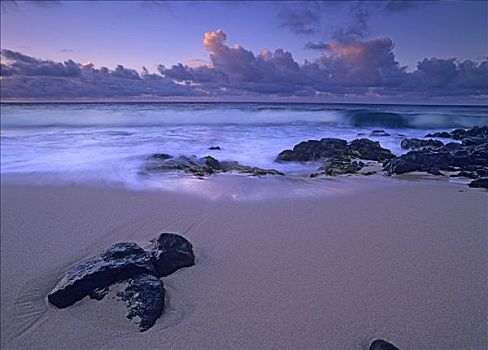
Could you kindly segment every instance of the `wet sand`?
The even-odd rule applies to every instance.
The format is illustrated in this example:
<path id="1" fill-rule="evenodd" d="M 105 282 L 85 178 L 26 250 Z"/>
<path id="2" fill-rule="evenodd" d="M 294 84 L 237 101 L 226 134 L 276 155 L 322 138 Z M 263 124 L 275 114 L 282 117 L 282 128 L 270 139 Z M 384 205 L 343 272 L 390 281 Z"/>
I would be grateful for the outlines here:
<path id="1" fill-rule="evenodd" d="M 486 192 L 452 184 L 429 181 L 404 181 L 383 186 L 372 186 L 356 191 L 337 191 L 334 195 L 300 196 L 248 199 L 169 192 L 140 192 L 111 189 L 72 187 L 1 185 L 1 349 L 365 349 L 373 338 L 385 338 L 403 349 L 484 349 L 488 347 L 487 324 L 487 212 L 488 196 Z M 86 299 L 62 311 L 48 304 L 45 297 L 66 269 L 118 241 L 136 241 L 145 247 L 162 230 L 182 233 L 193 243 L 197 259 L 197 265 L 179 271 L 163 279 L 169 297 L 165 313 L 150 331 L 141 334 L 125 317 L 125 309 L 108 301 Z"/>

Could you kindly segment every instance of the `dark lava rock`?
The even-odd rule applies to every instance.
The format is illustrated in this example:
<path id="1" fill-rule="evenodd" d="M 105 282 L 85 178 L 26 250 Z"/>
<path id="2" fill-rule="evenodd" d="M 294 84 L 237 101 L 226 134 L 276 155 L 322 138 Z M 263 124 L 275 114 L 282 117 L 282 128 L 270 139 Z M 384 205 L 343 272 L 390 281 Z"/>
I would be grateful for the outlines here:
<path id="1" fill-rule="evenodd" d="M 220 162 L 216 159 L 210 156 L 206 156 L 201 158 L 181 156 L 177 158 L 157 159 L 151 156 L 149 161 L 146 165 L 146 170 L 151 171 L 183 171 L 191 175 L 202 177 L 211 175 L 215 173 L 230 172 L 235 172 L 257 176 L 268 175 L 285 175 L 282 173 L 273 169 L 263 169 L 256 167 L 241 165 L 237 162 L 229 161 Z"/>
<path id="2" fill-rule="evenodd" d="M 488 138 L 488 126 L 483 126 L 481 127 L 477 126 L 473 127 L 473 128 L 466 130 L 466 132 L 463 139 L 467 137 L 479 137 Z"/>
<path id="3" fill-rule="evenodd" d="M 281 152 L 276 158 L 275 162 L 286 162 L 293 161 L 298 162 L 323 161 L 323 166 L 319 168 L 317 172 L 310 174 L 310 177 L 315 177 L 321 175 L 335 176 L 345 174 L 351 174 L 356 173 L 364 167 L 364 164 L 353 159 L 360 159 L 378 161 L 382 162 L 396 157 L 390 151 L 381 147 L 379 142 L 363 138 L 354 140 L 348 144 L 346 140 L 331 138 L 325 138 L 320 140 L 311 140 L 300 143 L 294 146 L 293 150 L 286 150 Z"/>
<path id="4" fill-rule="evenodd" d="M 436 140 L 428 139 L 430 140 L 422 140 L 415 138 L 409 138 L 402 140 L 401 144 L 401 148 L 404 149 L 412 149 L 433 148 L 439 148 L 443 146 L 444 146 L 443 142 Z"/>
<path id="5" fill-rule="evenodd" d="M 449 133 L 451 138 L 455 139 L 456 140 L 461 140 L 465 137 L 466 133 L 466 130 L 462 129 L 455 129 Z"/>
<path id="6" fill-rule="evenodd" d="M 117 293 L 117 298 L 126 304 L 128 311 L 127 318 L 137 325 L 141 333 L 152 327 L 163 312 L 165 301 L 165 291 L 163 282 L 154 276 L 149 274 L 140 274 L 120 283 L 125 286 L 125 289 Z"/>
<path id="7" fill-rule="evenodd" d="M 487 188 L 488 190 L 488 178 L 480 178 L 475 180 L 471 182 L 470 181 L 469 187 L 476 188 Z"/>
<path id="8" fill-rule="evenodd" d="M 107 295 L 109 291 L 109 287 L 104 287 L 102 288 L 97 288 L 92 291 L 89 295 L 91 299 L 101 300 Z"/>
<path id="9" fill-rule="evenodd" d="M 445 144 L 443 147 L 449 151 L 454 151 L 459 149 L 462 148 L 462 144 L 453 142 L 452 142 Z"/>
<path id="10" fill-rule="evenodd" d="M 163 153 L 158 153 L 150 156 L 150 159 L 159 160 L 164 160 L 174 158 L 171 155 Z"/>
<path id="11" fill-rule="evenodd" d="M 431 134 L 427 134 L 426 137 L 430 137 L 451 138 L 457 140 L 463 140 L 466 138 L 471 138 L 475 137 L 488 138 L 488 126 L 484 126 L 480 127 L 475 125 L 473 128 L 465 130 L 466 129 L 456 129 L 449 132 L 440 132 Z"/>
<path id="12" fill-rule="evenodd" d="M 348 152 L 347 141 L 345 140 L 334 138 L 324 138 L 320 140 L 310 140 L 301 142 L 293 147 L 293 150 L 286 150 L 281 152 L 277 157 L 275 161 L 278 162 L 286 162 L 290 161 L 301 162 L 305 162 L 316 161 L 320 159 L 331 158 L 344 158 L 348 156 Z"/>
<path id="13" fill-rule="evenodd" d="M 430 140 L 425 140 L 409 139 L 402 141 L 402 148 L 421 146 L 421 149 L 415 149 L 388 162 L 384 163 L 384 169 L 389 175 L 394 174 L 399 174 L 412 171 L 425 171 L 434 174 L 441 174 L 439 170 L 456 171 L 460 171 L 463 176 L 470 175 L 467 177 L 476 178 L 485 177 L 488 173 L 488 127 L 475 127 L 469 130 L 459 129 L 454 130 L 450 134 L 453 138 L 462 139 L 462 143 L 449 143 L 445 145 L 437 144 L 440 141 Z M 429 145 L 437 147 L 422 147 L 422 145 Z"/>
<path id="14" fill-rule="evenodd" d="M 485 137 L 480 136 L 476 136 L 474 137 L 465 137 L 462 141 L 462 145 L 466 146 L 470 146 L 483 144 L 488 142 L 487 138 Z"/>
<path id="15" fill-rule="evenodd" d="M 378 340 L 374 340 L 370 345 L 369 350 L 399 350 L 399 348 L 398 348 L 392 344 L 386 341 L 381 339 L 376 339 Z"/>
<path id="16" fill-rule="evenodd" d="M 429 137 L 446 138 L 451 138 L 451 135 L 447 132 L 437 132 L 435 133 L 430 133 L 425 136 L 425 137 Z"/>
<path id="17" fill-rule="evenodd" d="M 256 167 L 255 167 L 240 165 L 239 164 L 229 169 L 226 171 L 239 172 L 237 173 L 249 174 L 255 176 L 263 176 L 268 175 L 281 176 L 285 175 L 283 173 L 278 171 L 274 169 L 264 169 Z"/>
<path id="18" fill-rule="evenodd" d="M 218 146 L 212 146 L 207 149 L 211 150 L 220 150 L 222 149 Z"/>
<path id="19" fill-rule="evenodd" d="M 154 155 L 150 157 L 150 161 L 146 165 L 146 169 L 150 171 L 170 171 L 179 170 L 194 174 L 211 175 L 215 170 L 211 166 L 207 165 L 207 162 L 212 163 L 209 158 L 213 158 L 209 156 L 204 158 L 201 158 L 181 156 L 177 158 L 155 158 Z"/>
<path id="20" fill-rule="evenodd" d="M 72 304 L 90 294 L 96 289 L 104 288 L 114 283 L 134 276 L 143 273 L 155 274 L 156 272 L 151 260 L 151 255 L 135 243 L 129 242 L 116 243 L 97 256 L 89 260 L 74 266 L 66 273 L 53 290 L 48 295 L 48 301 L 60 308 L 66 307 Z"/>
<path id="21" fill-rule="evenodd" d="M 171 233 L 161 233 L 159 237 L 152 241 L 154 245 L 151 252 L 153 258 L 153 262 L 158 276 L 166 276 L 181 268 L 195 265 L 195 257 L 193 251 L 192 244 L 185 238 L 177 234 Z"/>
<path id="22" fill-rule="evenodd" d="M 382 137 L 391 136 L 391 135 L 383 130 L 373 130 L 370 134 L 369 136 L 374 137 Z"/>
<path id="23" fill-rule="evenodd" d="M 395 157 L 389 150 L 381 147 L 379 142 L 362 138 L 364 139 L 356 139 L 352 141 L 349 145 L 349 149 L 353 155 L 357 158 L 368 160 L 372 160 L 382 162 L 386 160 L 391 159 Z"/>
<path id="24" fill-rule="evenodd" d="M 384 169 L 387 173 L 388 175 L 395 174 L 401 174 L 418 170 L 419 166 L 418 164 L 399 157 L 391 160 L 384 165 Z"/>
<path id="25" fill-rule="evenodd" d="M 448 170 L 452 157 L 448 151 L 440 149 L 438 150 L 422 149 L 417 151 L 411 151 L 398 158 L 392 160 L 386 164 L 385 169 L 389 175 L 394 174 L 400 174 L 413 171 L 424 171 L 437 174 L 439 170 Z"/>
<path id="26" fill-rule="evenodd" d="M 476 179 L 477 177 L 476 173 L 475 172 L 461 171 L 458 174 L 450 175 L 450 177 L 463 177 L 472 179 Z"/>
<path id="27" fill-rule="evenodd" d="M 351 162 L 338 160 L 336 159 L 332 159 L 325 162 L 325 164 L 318 170 L 322 172 L 314 173 L 310 174 L 310 177 L 315 177 L 323 174 L 329 176 L 334 176 L 348 174 L 354 174 L 361 170 L 364 166 L 364 163 L 360 161 L 353 161 Z"/>
<path id="28" fill-rule="evenodd" d="M 367 159 L 368 160 L 382 161 L 395 157 L 389 150 L 382 148 L 378 142 L 367 139 L 357 139 L 348 144 L 346 140 L 331 138 L 324 138 L 319 141 L 315 140 L 304 141 L 294 146 L 292 150 L 286 150 L 281 152 L 276 158 L 275 162 L 287 162 L 291 161 L 300 162 L 306 162 L 330 159 L 338 159 L 344 161 L 352 161 L 353 158 Z"/>

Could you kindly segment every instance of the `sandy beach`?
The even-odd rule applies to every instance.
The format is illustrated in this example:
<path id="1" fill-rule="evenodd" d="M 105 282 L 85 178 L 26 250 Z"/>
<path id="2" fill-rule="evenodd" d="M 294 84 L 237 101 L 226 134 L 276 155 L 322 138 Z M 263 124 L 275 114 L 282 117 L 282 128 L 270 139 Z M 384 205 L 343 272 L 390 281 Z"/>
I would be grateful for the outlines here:
<path id="1" fill-rule="evenodd" d="M 402 349 L 486 349 L 487 343 L 487 192 L 437 181 L 403 181 L 392 186 L 379 186 L 337 194 L 282 199 L 276 198 L 249 200 L 218 199 L 174 192 L 131 192 L 120 189 L 70 187 L 1 185 L 1 349 L 365 349 L 374 337 L 390 340 Z M 180 232 L 192 242 L 197 258 L 196 266 L 183 269 L 163 279 L 168 296 L 165 313 L 149 331 L 140 334 L 125 318 L 125 309 L 109 300 L 97 301 L 87 298 L 66 309 L 57 309 L 47 302 L 46 295 L 70 266 L 96 254 L 116 241 L 134 241 L 145 247 L 161 231 Z"/>

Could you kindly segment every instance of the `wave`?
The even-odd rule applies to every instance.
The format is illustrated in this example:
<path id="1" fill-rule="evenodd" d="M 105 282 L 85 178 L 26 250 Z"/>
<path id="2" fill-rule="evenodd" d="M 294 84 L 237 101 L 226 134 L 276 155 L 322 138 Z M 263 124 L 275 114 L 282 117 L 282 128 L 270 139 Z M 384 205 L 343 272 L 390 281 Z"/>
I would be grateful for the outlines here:
<path id="1" fill-rule="evenodd" d="M 236 125 L 275 126 L 296 124 L 309 125 L 328 125 L 336 127 L 404 129 L 435 129 L 468 128 L 478 125 L 488 125 L 488 107 L 412 106 L 363 106 L 359 108 L 349 105 L 303 104 L 292 105 L 288 104 L 244 104 L 227 105 L 223 104 L 182 104 L 176 105 L 166 104 L 105 104 L 85 105 L 81 104 L 43 105 L 1 105 L 2 114 L 1 123 L 2 130 L 29 128 L 125 128 L 197 125 Z"/>
<path id="2" fill-rule="evenodd" d="M 488 108 L 485 115 L 460 115 L 450 112 L 438 113 L 440 112 L 422 111 L 425 113 L 419 113 L 420 111 L 413 113 L 404 113 L 386 112 L 374 110 L 356 110 L 347 112 L 347 121 L 351 126 L 358 127 L 380 127 L 392 129 L 440 129 L 463 128 L 470 128 L 477 125 L 480 126 L 488 125 Z"/>
<path id="3" fill-rule="evenodd" d="M 362 110 L 355 111 L 348 112 L 349 120 L 350 124 L 355 127 L 370 127 L 368 126 L 377 127 L 393 128 L 397 129 L 402 128 L 406 128 L 411 126 L 407 117 L 403 116 L 403 115 L 391 112 L 385 112 Z"/>

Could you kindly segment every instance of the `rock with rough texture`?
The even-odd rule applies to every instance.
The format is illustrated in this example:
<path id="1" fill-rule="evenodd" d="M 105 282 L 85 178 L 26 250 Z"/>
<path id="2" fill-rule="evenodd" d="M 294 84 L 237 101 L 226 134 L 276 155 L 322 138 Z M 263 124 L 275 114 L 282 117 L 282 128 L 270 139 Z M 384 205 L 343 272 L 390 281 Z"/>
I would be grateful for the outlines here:
<path id="1" fill-rule="evenodd" d="M 373 130 L 369 135 L 369 136 L 374 137 L 382 137 L 391 136 L 391 135 L 383 130 Z"/>
<path id="2" fill-rule="evenodd" d="M 152 263 L 151 255 L 135 243 L 129 242 L 116 243 L 97 256 L 91 259 L 76 265 L 68 271 L 48 295 L 48 300 L 57 307 L 62 308 L 69 306 L 98 289 L 102 289 L 114 283 L 137 275 L 143 273 L 155 274 L 156 272 Z"/>
<path id="3" fill-rule="evenodd" d="M 349 147 L 350 152 L 357 158 L 368 160 L 372 160 L 382 162 L 386 160 L 391 159 L 395 157 L 389 150 L 381 147 L 379 142 L 366 139 L 356 139 L 350 142 Z"/>
<path id="4" fill-rule="evenodd" d="M 462 129 L 455 129 L 449 133 L 451 137 L 452 138 L 456 140 L 462 140 L 464 138 L 466 134 L 466 130 Z"/>
<path id="5" fill-rule="evenodd" d="M 442 150 L 421 149 L 417 151 L 411 151 L 398 158 L 393 159 L 385 165 L 384 169 L 387 171 L 388 175 L 395 174 L 400 174 L 413 171 L 421 171 L 438 174 L 440 170 L 448 170 L 452 158 L 448 151 Z"/>
<path id="6" fill-rule="evenodd" d="M 221 147 L 217 146 L 212 146 L 207 149 L 211 150 L 221 150 Z"/>
<path id="7" fill-rule="evenodd" d="M 174 157 L 168 154 L 162 153 L 157 153 L 150 156 L 150 159 L 157 160 L 165 160 L 173 158 Z"/>
<path id="8" fill-rule="evenodd" d="M 314 173 L 310 174 L 310 177 L 315 177 L 322 174 L 329 176 L 333 176 L 349 174 L 354 174 L 361 170 L 364 166 L 364 163 L 360 161 L 353 161 L 351 162 L 338 160 L 336 159 L 332 159 L 325 162 L 323 166 L 319 168 L 320 173 Z"/>
<path id="9" fill-rule="evenodd" d="M 469 187 L 476 188 L 487 188 L 488 190 L 488 178 L 480 178 L 475 180 L 471 182 L 470 181 Z"/>
<path id="10" fill-rule="evenodd" d="M 395 157 L 389 150 L 382 148 L 378 142 L 367 139 L 357 139 L 348 144 L 346 140 L 331 138 L 324 138 L 319 141 L 315 140 L 304 141 L 294 146 L 292 150 L 284 150 L 276 158 L 275 162 L 307 162 L 330 159 L 338 159 L 344 161 L 352 161 L 353 158 L 357 158 L 369 160 L 382 161 Z"/>
<path id="11" fill-rule="evenodd" d="M 443 142 L 436 140 L 431 139 L 427 140 L 422 140 L 415 138 L 408 138 L 401 141 L 401 148 L 404 149 L 414 149 L 433 148 L 431 149 L 439 148 L 443 146 L 444 146 Z"/>
<path id="12" fill-rule="evenodd" d="M 109 292 L 109 287 L 108 286 L 101 288 L 97 288 L 92 291 L 89 295 L 91 299 L 99 300 L 99 301 L 103 299 Z"/>
<path id="13" fill-rule="evenodd" d="M 237 163 L 237 164 L 230 167 L 225 168 L 225 172 L 235 172 L 243 174 L 248 174 L 254 176 L 263 176 L 268 175 L 281 176 L 285 175 L 283 173 L 278 171 L 274 169 L 264 169 L 256 167 L 241 165 Z"/>
<path id="14" fill-rule="evenodd" d="M 427 134 L 426 137 L 451 138 L 457 140 L 462 140 L 466 138 L 471 138 L 475 137 L 488 138 L 488 126 L 484 126 L 480 127 L 475 125 L 473 128 L 465 130 L 466 129 L 456 129 L 449 132 L 439 132 L 431 134 Z"/>
<path id="15" fill-rule="evenodd" d="M 416 171 L 420 168 L 418 164 L 405 159 L 401 157 L 399 157 L 391 160 L 384 165 L 384 169 L 387 173 L 388 175 L 397 174 L 401 174 Z"/>
<path id="16" fill-rule="evenodd" d="M 384 340 L 380 339 L 375 339 L 370 345 L 369 350 L 400 350 L 396 346 Z"/>
<path id="17" fill-rule="evenodd" d="M 212 174 L 216 171 L 220 170 L 218 166 L 218 161 L 214 158 L 210 156 L 199 158 L 182 156 L 175 158 L 155 158 L 153 154 L 150 158 L 151 161 L 146 164 L 146 169 L 150 171 L 171 171 L 180 170 L 198 176 L 207 176 Z"/>
<path id="18" fill-rule="evenodd" d="M 345 140 L 333 138 L 324 138 L 320 140 L 310 140 L 301 142 L 293 147 L 293 150 L 286 150 L 281 152 L 277 157 L 275 161 L 278 162 L 287 162 L 291 161 L 298 162 L 307 162 L 316 161 L 320 159 L 333 158 L 344 158 L 349 156 L 348 153 L 347 141 Z"/>
<path id="19" fill-rule="evenodd" d="M 140 274 L 122 282 L 124 289 L 117 293 L 117 299 L 123 301 L 128 308 L 127 318 L 137 325 L 142 333 L 152 327 L 163 312 L 165 301 L 165 291 L 163 282 L 153 275 L 147 274 Z"/>
<path id="20" fill-rule="evenodd" d="M 460 172 L 456 174 L 450 175 L 450 177 L 463 177 L 472 179 L 476 179 L 477 177 L 476 173 L 472 172 L 464 171 L 460 171 Z"/>
<path id="21" fill-rule="evenodd" d="M 473 137 L 465 137 L 462 141 L 462 145 L 465 146 L 481 145 L 482 144 L 487 143 L 487 138 L 485 137 L 479 136 L 475 136 Z"/>
<path id="22" fill-rule="evenodd" d="M 447 132 L 437 132 L 435 133 L 430 133 L 425 136 L 425 137 L 429 137 L 446 138 L 451 138 L 451 135 Z"/>
<path id="23" fill-rule="evenodd" d="M 364 167 L 364 163 L 358 160 L 369 160 L 382 162 L 396 157 L 390 151 L 381 147 L 379 142 L 363 138 L 354 140 L 348 144 L 346 140 L 331 138 L 324 138 L 319 141 L 313 140 L 302 142 L 294 146 L 293 150 L 286 150 L 281 152 L 277 157 L 275 161 L 280 162 L 288 162 L 292 161 L 299 162 L 322 161 L 324 165 L 319 168 L 317 172 L 310 174 L 310 177 L 315 177 L 321 175 L 334 176 L 346 174 L 353 174 L 358 172 Z"/>
<path id="24" fill-rule="evenodd" d="M 151 251 L 154 265 L 158 276 L 166 276 L 181 268 L 195 265 L 195 258 L 192 245 L 186 238 L 174 233 L 161 233 L 159 237 L 152 241 L 154 245 Z"/>
<path id="25" fill-rule="evenodd" d="M 472 178 L 482 178 L 488 176 L 488 127 L 475 127 L 469 130 L 459 129 L 454 130 L 449 133 L 451 138 L 462 140 L 462 143 L 450 143 L 440 146 L 440 141 L 432 140 L 423 140 L 411 139 L 402 141 L 402 148 L 408 148 L 413 147 L 414 149 L 407 153 L 384 164 L 384 169 L 389 175 L 394 174 L 400 174 L 412 171 L 425 171 L 430 173 L 440 175 L 440 170 L 460 172 L 461 176 L 466 176 Z M 429 145 L 424 142 L 429 142 L 431 147 L 423 147 L 421 146 Z M 432 147 L 437 145 L 441 147 Z"/>
<path id="26" fill-rule="evenodd" d="M 210 156 L 206 156 L 201 158 L 181 156 L 177 158 L 172 157 L 168 158 L 157 157 L 154 154 L 146 165 L 146 170 L 154 172 L 173 171 L 183 171 L 189 174 L 200 177 L 209 176 L 216 173 L 234 172 L 256 176 L 273 175 L 285 175 L 282 173 L 273 169 L 265 169 L 243 165 L 233 161 L 226 161 L 220 162 L 216 159 Z"/>

